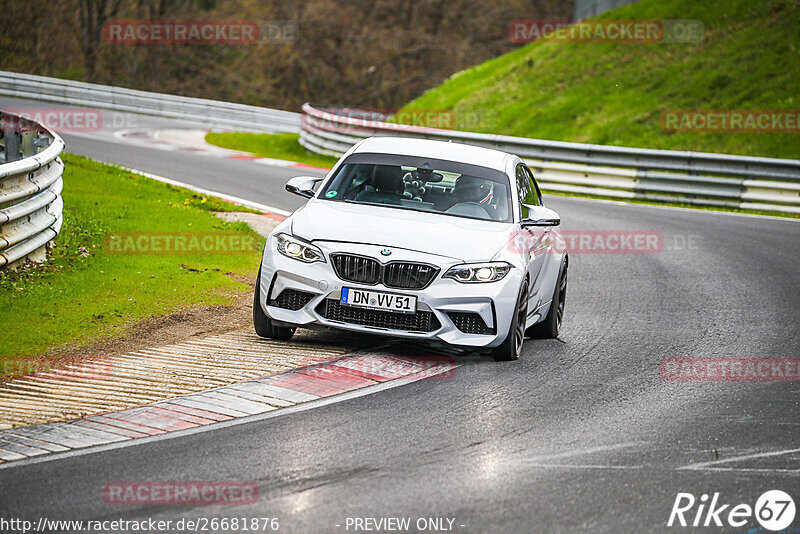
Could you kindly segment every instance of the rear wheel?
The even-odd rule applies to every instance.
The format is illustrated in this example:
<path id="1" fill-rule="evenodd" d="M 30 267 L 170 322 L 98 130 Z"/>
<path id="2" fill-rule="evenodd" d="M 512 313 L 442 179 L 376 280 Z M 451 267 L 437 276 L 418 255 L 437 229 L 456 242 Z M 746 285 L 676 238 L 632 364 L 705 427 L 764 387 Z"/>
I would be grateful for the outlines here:
<path id="1" fill-rule="evenodd" d="M 559 334 L 563 319 L 567 289 L 567 268 L 565 264 L 562 270 L 554 290 L 553 300 L 548 313 L 544 320 L 531 327 L 528 331 L 530 337 L 549 339 L 557 338 Z"/>
<path id="2" fill-rule="evenodd" d="M 501 345 L 493 349 L 492 354 L 496 361 L 510 361 L 518 359 L 522 349 L 525 335 L 525 325 L 527 317 L 528 303 L 528 286 L 526 281 L 522 287 L 519 295 L 517 301 L 512 319 L 511 327 L 507 336 Z"/>
<path id="3" fill-rule="evenodd" d="M 254 294 L 253 313 L 253 321 L 255 330 L 258 336 L 265 338 L 285 341 L 290 339 L 293 335 L 295 331 L 294 327 L 275 326 L 272 321 L 264 312 L 260 304 L 260 290 L 261 284 L 260 280 L 261 270 L 259 266 L 259 274 L 257 278 Z"/>

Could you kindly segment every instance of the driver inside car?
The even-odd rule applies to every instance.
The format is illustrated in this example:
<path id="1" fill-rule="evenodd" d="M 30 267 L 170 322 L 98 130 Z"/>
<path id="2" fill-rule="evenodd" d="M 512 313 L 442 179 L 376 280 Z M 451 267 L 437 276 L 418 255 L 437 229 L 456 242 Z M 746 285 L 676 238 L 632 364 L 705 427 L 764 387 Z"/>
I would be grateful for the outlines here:
<path id="1" fill-rule="evenodd" d="M 489 195 L 490 191 L 486 181 L 469 175 L 462 175 L 457 179 L 451 194 L 451 198 L 441 206 L 441 210 L 447 210 L 458 204 L 470 202 L 475 203 L 479 203 Z"/>

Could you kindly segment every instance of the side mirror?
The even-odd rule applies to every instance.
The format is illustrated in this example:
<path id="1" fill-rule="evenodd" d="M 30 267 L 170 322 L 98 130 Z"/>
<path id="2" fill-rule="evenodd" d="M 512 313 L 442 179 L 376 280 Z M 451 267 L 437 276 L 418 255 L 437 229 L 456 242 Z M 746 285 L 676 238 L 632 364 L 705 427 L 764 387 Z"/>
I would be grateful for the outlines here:
<path id="1" fill-rule="evenodd" d="M 314 188 L 323 178 L 304 176 L 297 176 L 289 180 L 286 185 L 286 189 L 287 191 L 306 198 L 311 198 L 315 195 Z"/>
<path id="2" fill-rule="evenodd" d="M 523 208 L 526 208 L 528 213 L 526 218 L 523 218 L 521 222 L 522 227 L 552 227 L 559 226 L 561 222 L 559 214 L 553 210 L 542 206 L 523 205 Z"/>

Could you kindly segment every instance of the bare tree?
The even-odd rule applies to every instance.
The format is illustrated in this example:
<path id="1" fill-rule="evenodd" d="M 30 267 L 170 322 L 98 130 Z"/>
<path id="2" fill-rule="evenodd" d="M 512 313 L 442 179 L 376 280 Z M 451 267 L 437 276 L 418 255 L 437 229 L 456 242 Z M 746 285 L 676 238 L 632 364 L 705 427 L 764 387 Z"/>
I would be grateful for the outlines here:
<path id="1" fill-rule="evenodd" d="M 297 110 L 305 100 L 324 105 L 398 108 L 455 73 L 520 46 L 508 37 L 509 22 L 522 19 L 566 19 L 572 14 L 572 0 L 458 0 L 456 8 L 452 0 L 62 0 L 54 5 L 61 16 L 50 17 L 29 9 L 26 2 L 0 0 L 0 35 L 0 68 L 111 84 L 127 87 Z M 296 25 L 294 37 L 284 42 L 239 45 L 213 44 L 138 44 L 106 46 L 103 40 L 104 25 L 117 18 L 144 20 L 247 20 L 262 25 L 290 22 Z"/>
<path id="2" fill-rule="evenodd" d="M 81 38 L 81 46 L 83 54 L 87 81 L 94 82 L 97 63 L 97 53 L 102 35 L 104 24 L 117 15 L 119 11 L 121 0 L 79 0 L 78 10 L 79 26 Z"/>

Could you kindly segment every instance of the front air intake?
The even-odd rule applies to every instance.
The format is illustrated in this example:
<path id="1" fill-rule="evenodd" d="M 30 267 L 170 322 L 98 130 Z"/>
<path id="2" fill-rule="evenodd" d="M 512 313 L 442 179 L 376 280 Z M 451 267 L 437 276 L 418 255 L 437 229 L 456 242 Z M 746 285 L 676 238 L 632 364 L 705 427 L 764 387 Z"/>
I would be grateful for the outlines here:
<path id="1" fill-rule="evenodd" d="M 374 310 L 343 305 L 338 300 L 327 299 L 317 307 L 317 312 L 326 319 L 343 323 L 386 329 L 425 333 L 438 330 L 442 326 L 432 312 L 420 310 L 413 314 L 408 314 L 388 311 Z"/>
<path id="2" fill-rule="evenodd" d="M 315 295 L 312 293 L 300 291 L 292 289 L 284 289 L 277 298 L 273 299 L 271 304 L 276 307 L 294 311 L 299 310 L 309 303 Z"/>
<path id="3" fill-rule="evenodd" d="M 342 280 L 369 285 L 375 285 L 382 282 L 387 288 L 402 289 L 422 289 L 428 286 L 439 272 L 439 268 L 428 264 L 412 262 L 391 262 L 384 265 L 372 258 L 350 254 L 335 253 L 330 256 L 335 273 Z"/>

